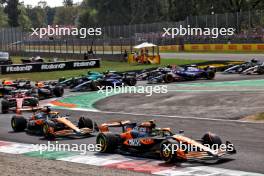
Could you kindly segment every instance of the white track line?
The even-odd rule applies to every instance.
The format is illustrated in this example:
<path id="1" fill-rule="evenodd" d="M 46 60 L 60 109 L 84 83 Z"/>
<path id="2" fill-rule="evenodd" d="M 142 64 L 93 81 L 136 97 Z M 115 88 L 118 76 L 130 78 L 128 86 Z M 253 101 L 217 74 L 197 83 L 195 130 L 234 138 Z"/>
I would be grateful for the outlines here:
<path id="1" fill-rule="evenodd" d="M 157 117 L 167 117 L 171 118 L 186 119 L 203 120 L 213 121 L 230 122 L 242 123 L 257 124 L 258 124 L 262 122 L 254 122 L 239 120 L 221 119 L 214 119 L 198 117 L 187 116 L 171 115 L 153 114 L 145 114 L 137 113 L 119 112 L 105 111 L 101 111 L 96 109 L 92 109 L 76 108 L 72 108 L 61 107 L 57 108 L 60 109 L 76 111 L 93 112 L 105 114 L 111 114 L 128 115 L 138 116 Z M 56 106 L 52 105 L 54 104 L 49 104 L 49 106 L 53 106 L 56 110 Z"/>

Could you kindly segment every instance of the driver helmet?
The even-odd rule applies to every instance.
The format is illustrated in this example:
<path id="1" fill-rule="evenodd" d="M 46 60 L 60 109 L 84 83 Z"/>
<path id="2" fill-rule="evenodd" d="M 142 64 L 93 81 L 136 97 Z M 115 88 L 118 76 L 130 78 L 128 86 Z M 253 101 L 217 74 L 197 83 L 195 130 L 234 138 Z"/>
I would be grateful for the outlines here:
<path id="1" fill-rule="evenodd" d="M 156 127 L 155 121 L 153 120 L 149 120 L 149 121 L 141 123 L 139 126 L 140 127 L 142 127 L 146 128 L 147 131 L 151 132 L 153 128 L 154 130 Z"/>
<path id="2" fill-rule="evenodd" d="M 40 88 L 44 87 L 44 83 L 42 82 L 37 82 L 35 85 L 39 88 Z"/>
<path id="3" fill-rule="evenodd" d="M 46 107 L 42 109 L 42 112 L 49 114 L 51 111 L 50 107 Z"/>

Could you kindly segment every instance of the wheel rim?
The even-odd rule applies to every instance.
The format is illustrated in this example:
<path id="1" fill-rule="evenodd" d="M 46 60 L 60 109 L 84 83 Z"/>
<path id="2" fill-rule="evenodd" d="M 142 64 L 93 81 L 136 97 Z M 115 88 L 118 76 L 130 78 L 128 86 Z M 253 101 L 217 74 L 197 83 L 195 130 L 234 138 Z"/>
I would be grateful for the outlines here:
<path id="1" fill-rule="evenodd" d="M 15 128 L 16 125 L 15 120 L 12 120 L 11 124 L 13 129 L 14 128 Z"/>
<path id="2" fill-rule="evenodd" d="M 105 151 L 106 149 L 106 142 L 104 138 L 102 137 L 100 137 L 98 141 L 100 145 L 101 149 L 101 151 Z"/>
<path id="3" fill-rule="evenodd" d="M 46 136 L 48 134 L 49 128 L 47 125 L 44 125 L 43 128 L 43 132 Z"/>
<path id="4" fill-rule="evenodd" d="M 169 158 L 171 154 L 171 151 L 169 150 L 164 150 L 164 147 L 162 153 L 164 154 L 162 155 L 166 158 Z"/>

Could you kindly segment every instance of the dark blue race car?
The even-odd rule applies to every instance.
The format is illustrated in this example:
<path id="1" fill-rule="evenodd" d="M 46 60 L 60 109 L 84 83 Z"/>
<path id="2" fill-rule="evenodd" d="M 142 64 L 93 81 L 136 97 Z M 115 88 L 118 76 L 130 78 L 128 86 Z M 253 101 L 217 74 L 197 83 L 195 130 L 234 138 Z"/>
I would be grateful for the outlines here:
<path id="1" fill-rule="evenodd" d="M 202 79 L 214 79 L 215 75 L 215 69 L 208 67 L 201 69 L 194 66 L 187 66 L 183 67 L 178 67 L 174 68 L 168 67 L 164 68 L 160 68 L 151 72 L 151 74 L 149 73 L 145 75 L 148 75 L 147 79 L 148 83 L 161 83 L 166 82 L 164 83 L 169 83 L 177 81 L 184 81 Z"/>
<path id="2" fill-rule="evenodd" d="M 187 67 L 180 68 L 174 72 L 176 73 L 176 74 L 186 80 L 190 80 L 203 79 L 214 79 L 215 75 L 215 70 L 210 68 L 211 67 L 207 67 L 204 69 L 200 69 L 196 67 L 191 66 L 187 66 Z"/>

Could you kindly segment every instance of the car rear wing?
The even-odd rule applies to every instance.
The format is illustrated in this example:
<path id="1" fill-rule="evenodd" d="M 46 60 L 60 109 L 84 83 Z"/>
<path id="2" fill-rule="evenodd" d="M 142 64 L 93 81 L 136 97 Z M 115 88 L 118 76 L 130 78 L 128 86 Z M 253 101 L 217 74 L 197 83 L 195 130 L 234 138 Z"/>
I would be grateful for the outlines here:
<path id="1" fill-rule="evenodd" d="M 127 124 L 131 124 L 132 123 L 128 120 L 124 120 L 126 121 L 119 121 L 107 122 L 100 125 L 99 128 L 100 132 L 107 132 L 109 131 L 109 127 L 122 127 L 122 130 L 125 131 L 125 129 L 124 129 Z"/>

